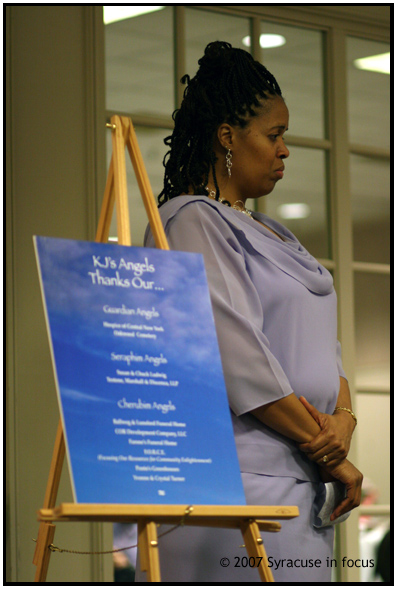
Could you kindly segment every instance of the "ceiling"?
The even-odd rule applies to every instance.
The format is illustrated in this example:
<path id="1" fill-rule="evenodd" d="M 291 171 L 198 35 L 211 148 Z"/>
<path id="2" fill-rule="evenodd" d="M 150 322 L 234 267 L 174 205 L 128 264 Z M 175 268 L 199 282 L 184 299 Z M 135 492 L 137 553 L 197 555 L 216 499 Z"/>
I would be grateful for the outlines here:
<path id="1" fill-rule="evenodd" d="M 324 4 L 320 5 L 310 4 L 272 4 L 238 5 L 225 5 L 225 9 L 231 9 L 235 12 L 249 13 L 259 17 L 264 13 L 264 18 L 268 18 L 272 12 L 274 7 L 278 10 L 281 6 L 289 10 L 291 7 L 294 11 L 293 21 L 297 15 L 301 22 L 303 14 L 308 15 L 308 19 L 312 22 L 316 21 L 318 17 L 328 17 L 334 20 L 341 20 L 348 25 L 355 25 L 356 23 L 382 27 L 388 30 L 390 29 L 391 15 L 391 4 Z"/>
<path id="2" fill-rule="evenodd" d="M 389 27 L 391 15 L 391 4 L 378 4 L 374 5 L 368 4 L 356 4 L 346 5 L 348 4 L 330 5 L 315 5 L 299 6 L 298 9 L 301 10 L 324 15 L 341 18 L 355 22 L 371 22 L 387 26 Z"/>

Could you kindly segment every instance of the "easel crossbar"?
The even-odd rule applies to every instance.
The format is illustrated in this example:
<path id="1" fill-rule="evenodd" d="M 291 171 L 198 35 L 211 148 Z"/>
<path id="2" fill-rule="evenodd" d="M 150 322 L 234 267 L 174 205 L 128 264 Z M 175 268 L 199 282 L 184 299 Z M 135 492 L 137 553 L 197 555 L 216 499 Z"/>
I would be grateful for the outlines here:
<path id="1" fill-rule="evenodd" d="M 83 520 L 105 522 L 128 522 L 151 517 L 159 523 L 177 524 L 186 514 L 187 507 L 183 505 L 98 504 L 85 504 L 63 503 L 52 509 L 41 509 L 38 513 L 38 519 L 43 522 Z M 191 510 L 186 523 L 198 523 L 205 518 L 228 522 L 243 519 L 270 519 L 274 518 L 280 520 L 290 519 L 298 516 L 299 512 L 297 506 L 230 506 L 208 505 L 195 505 Z"/>

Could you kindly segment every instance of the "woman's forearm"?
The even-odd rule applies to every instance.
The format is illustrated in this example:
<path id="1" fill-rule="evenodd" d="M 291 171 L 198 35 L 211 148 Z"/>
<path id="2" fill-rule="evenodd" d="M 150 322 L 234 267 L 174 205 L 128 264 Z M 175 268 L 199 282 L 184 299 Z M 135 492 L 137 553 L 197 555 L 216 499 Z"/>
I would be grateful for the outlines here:
<path id="1" fill-rule="evenodd" d="M 260 407 L 251 412 L 254 416 L 266 425 L 283 435 L 299 443 L 304 443 L 311 442 L 320 431 L 320 427 L 315 420 L 303 406 L 294 393 L 285 397 Z"/>
<path id="2" fill-rule="evenodd" d="M 348 382 L 344 377 L 340 377 L 340 388 L 338 396 L 336 403 L 336 407 L 344 407 L 352 410 L 350 391 L 349 387 Z"/>
<path id="3" fill-rule="evenodd" d="M 336 408 L 346 408 L 352 411 L 352 406 L 349 386 L 347 381 L 344 377 L 340 377 L 340 388 L 338 396 L 336 403 Z M 333 415 L 338 418 L 343 428 L 343 425 L 350 439 L 356 426 L 356 422 L 350 413 L 345 410 L 339 410 Z"/>

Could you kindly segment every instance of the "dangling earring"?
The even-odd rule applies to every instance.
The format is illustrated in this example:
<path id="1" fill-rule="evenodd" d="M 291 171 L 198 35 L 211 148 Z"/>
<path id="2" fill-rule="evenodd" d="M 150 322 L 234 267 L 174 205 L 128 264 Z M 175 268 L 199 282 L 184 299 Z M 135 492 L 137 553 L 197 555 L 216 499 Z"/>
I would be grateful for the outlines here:
<path id="1" fill-rule="evenodd" d="M 229 179 L 231 176 L 232 158 L 232 153 L 230 149 L 228 149 L 226 156 L 226 165 L 228 173 Z"/>

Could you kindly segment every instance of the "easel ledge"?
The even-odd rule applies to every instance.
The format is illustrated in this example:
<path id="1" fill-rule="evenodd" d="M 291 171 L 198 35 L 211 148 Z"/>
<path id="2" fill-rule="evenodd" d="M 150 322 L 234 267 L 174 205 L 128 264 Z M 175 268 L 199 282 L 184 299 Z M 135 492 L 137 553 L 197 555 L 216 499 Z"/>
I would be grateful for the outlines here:
<path id="1" fill-rule="evenodd" d="M 184 505 L 136 504 L 87 504 L 63 503 L 53 509 L 42 509 L 38 511 L 38 520 L 43 522 L 84 520 L 89 521 L 131 522 L 149 518 L 159 524 L 176 524 L 186 517 L 184 524 L 206 526 L 213 526 L 209 524 L 204 524 L 204 519 L 208 518 L 210 522 L 217 522 L 217 527 L 221 521 L 226 528 L 233 525 L 234 529 L 237 522 L 241 523 L 242 519 L 254 519 L 261 525 L 260 519 L 276 518 L 281 521 L 299 516 L 298 506 L 243 506 L 197 505 L 188 507 Z M 270 523 L 277 526 L 279 523 Z"/>

